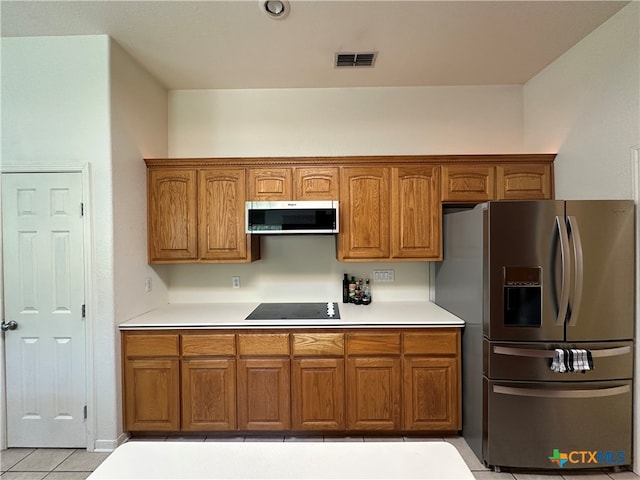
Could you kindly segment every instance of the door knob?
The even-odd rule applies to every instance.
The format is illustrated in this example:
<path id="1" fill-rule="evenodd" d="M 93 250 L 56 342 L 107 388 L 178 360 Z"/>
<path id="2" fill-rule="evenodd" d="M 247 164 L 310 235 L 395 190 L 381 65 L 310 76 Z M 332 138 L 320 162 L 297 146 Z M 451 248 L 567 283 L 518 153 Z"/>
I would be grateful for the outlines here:
<path id="1" fill-rule="evenodd" d="M 13 330 L 17 329 L 18 325 L 16 321 L 9 321 L 8 323 L 3 321 L 1 325 L 0 324 L 0 328 L 2 331 Z"/>

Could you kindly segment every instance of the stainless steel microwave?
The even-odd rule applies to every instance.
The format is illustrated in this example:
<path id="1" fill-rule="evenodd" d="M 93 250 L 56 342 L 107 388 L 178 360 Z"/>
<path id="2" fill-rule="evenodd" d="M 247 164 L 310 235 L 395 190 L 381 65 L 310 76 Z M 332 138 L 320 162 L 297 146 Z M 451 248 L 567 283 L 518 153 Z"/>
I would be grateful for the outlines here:
<path id="1" fill-rule="evenodd" d="M 339 230 L 339 201 L 246 201 L 246 233 L 255 234 L 336 234 Z"/>

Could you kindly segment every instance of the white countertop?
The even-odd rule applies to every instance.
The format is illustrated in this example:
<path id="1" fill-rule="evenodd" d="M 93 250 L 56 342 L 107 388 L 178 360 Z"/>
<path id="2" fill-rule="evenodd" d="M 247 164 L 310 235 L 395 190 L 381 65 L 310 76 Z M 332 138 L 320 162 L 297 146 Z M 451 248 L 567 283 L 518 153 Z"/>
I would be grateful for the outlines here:
<path id="1" fill-rule="evenodd" d="M 442 441 L 422 442 L 251 442 L 247 443 L 227 442 L 131 442 L 120 446 L 90 475 L 88 479 L 173 479 L 416 479 L 458 480 L 475 478 L 454 446 Z"/>
<path id="2" fill-rule="evenodd" d="M 368 305 L 338 304 L 341 318 L 333 320 L 244 320 L 260 303 L 229 303 L 169 304 L 128 320 L 119 326 L 120 330 L 143 329 L 193 329 L 216 328 L 293 328 L 297 327 L 316 328 L 353 328 L 370 327 L 380 328 L 411 327 L 415 328 L 436 327 L 464 327 L 464 321 L 431 302 L 425 301 L 415 301 L 411 302 L 374 302 Z"/>

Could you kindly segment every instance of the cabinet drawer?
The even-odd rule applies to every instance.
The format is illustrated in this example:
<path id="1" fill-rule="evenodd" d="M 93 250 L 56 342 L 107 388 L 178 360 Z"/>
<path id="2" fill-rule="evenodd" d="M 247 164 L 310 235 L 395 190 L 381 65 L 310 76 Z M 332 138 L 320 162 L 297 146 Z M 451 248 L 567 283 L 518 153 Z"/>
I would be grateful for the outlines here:
<path id="1" fill-rule="evenodd" d="M 434 331 L 414 333 L 404 333 L 404 353 L 409 355 L 414 354 L 454 355 L 458 353 L 458 330 L 446 330 L 434 329 Z"/>
<path id="2" fill-rule="evenodd" d="M 131 357 L 135 356 L 140 357 L 179 356 L 179 336 L 176 334 L 147 334 L 135 335 L 125 334 L 125 343 L 124 347 L 126 356 Z"/>
<path id="3" fill-rule="evenodd" d="M 238 334 L 238 350 L 240 355 L 289 355 L 289 334 L 284 333 L 280 334 Z"/>
<path id="4" fill-rule="evenodd" d="M 218 355 L 226 356 L 235 355 L 236 350 L 235 345 L 235 334 L 190 334 L 188 335 L 182 335 L 181 343 L 182 355 L 186 357 L 191 356 Z"/>
<path id="5" fill-rule="evenodd" d="M 334 355 L 342 356 L 344 353 L 344 335 L 341 333 L 296 333 L 292 335 L 293 338 L 292 347 L 294 355 Z"/>
<path id="6" fill-rule="evenodd" d="M 355 333 L 348 336 L 348 355 L 373 354 L 400 354 L 400 333 Z"/>

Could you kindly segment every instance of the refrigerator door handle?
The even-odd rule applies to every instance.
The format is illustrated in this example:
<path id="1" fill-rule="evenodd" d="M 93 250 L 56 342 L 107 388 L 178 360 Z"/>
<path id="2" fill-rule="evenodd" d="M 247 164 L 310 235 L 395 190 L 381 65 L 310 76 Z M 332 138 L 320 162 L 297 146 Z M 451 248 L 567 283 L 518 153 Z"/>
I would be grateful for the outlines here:
<path id="1" fill-rule="evenodd" d="M 567 227 L 563 216 L 555 216 L 560 242 L 560 247 L 562 266 L 562 280 L 560 300 L 558 306 L 558 314 L 556 320 L 556 325 L 560 326 L 564 325 L 569 305 L 569 297 L 571 266 L 571 258 L 569 254 L 569 239 Z"/>
<path id="2" fill-rule="evenodd" d="M 575 261 L 575 281 L 573 301 L 571 305 L 571 313 L 568 325 L 574 327 L 577 323 L 583 290 L 584 270 L 584 264 L 582 243 L 577 220 L 575 216 L 568 216 L 569 225 L 573 242 L 573 250 Z"/>
<path id="3" fill-rule="evenodd" d="M 629 393 L 631 389 L 629 385 L 597 389 L 567 389 L 561 390 L 537 388 L 524 388 L 493 385 L 493 393 L 517 396 L 553 398 L 592 398 L 614 396 Z"/>

